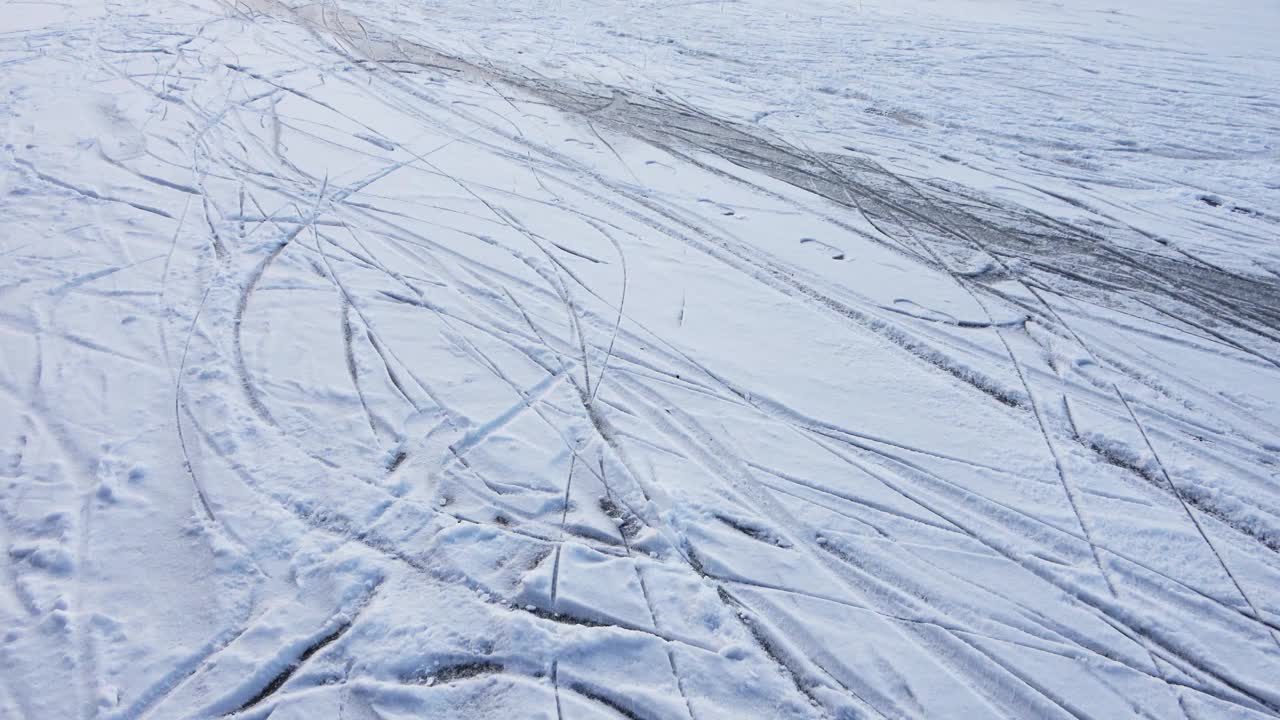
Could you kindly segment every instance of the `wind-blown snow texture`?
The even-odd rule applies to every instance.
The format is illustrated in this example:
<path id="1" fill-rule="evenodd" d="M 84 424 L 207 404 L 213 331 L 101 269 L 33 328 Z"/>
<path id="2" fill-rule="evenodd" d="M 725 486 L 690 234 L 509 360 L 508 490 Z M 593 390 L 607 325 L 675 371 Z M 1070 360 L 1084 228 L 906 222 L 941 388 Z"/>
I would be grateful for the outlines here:
<path id="1" fill-rule="evenodd" d="M 642 718 L 1254 718 L 1280 715 L 1280 43 L 1276 2 L 961 0 L 628 1 L 280 0 L 5 0 L 0 21 L 0 718 Z"/>

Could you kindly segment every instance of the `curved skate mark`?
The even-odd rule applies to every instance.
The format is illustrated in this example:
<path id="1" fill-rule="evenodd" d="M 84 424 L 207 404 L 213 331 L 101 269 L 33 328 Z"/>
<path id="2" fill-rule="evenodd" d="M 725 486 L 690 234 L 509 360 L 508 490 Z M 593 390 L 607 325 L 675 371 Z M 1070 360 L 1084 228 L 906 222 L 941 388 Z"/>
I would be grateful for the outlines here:
<path id="1" fill-rule="evenodd" d="M 783 676 L 815 707 L 825 709 L 836 717 L 844 717 L 849 708 L 834 704 L 818 691 L 839 689 L 856 701 L 857 711 L 867 710 L 883 720 L 887 720 L 890 716 L 866 700 L 811 659 L 795 652 L 772 625 L 726 589 L 723 584 L 717 584 L 716 591 L 722 603 L 731 610 L 748 632 L 762 652 L 773 661 Z"/>
<path id="2" fill-rule="evenodd" d="M 117 714 L 110 716 L 114 720 L 130 720 L 144 718 L 193 677 L 210 664 L 210 660 L 214 658 L 233 643 L 249 629 L 250 623 L 246 622 L 238 627 L 221 633 L 189 656 L 176 662 L 174 667 L 156 683 L 145 689 L 134 703 Z"/>
<path id="3" fill-rule="evenodd" d="M 1022 328 L 1028 321 L 1031 316 L 1024 315 L 1020 317 L 1002 321 L 992 320 L 983 321 L 958 319 L 947 313 L 922 306 L 909 299 L 903 298 L 896 298 L 893 306 L 880 305 L 882 309 L 925 321 L 951 325 L 961 328 L 972 329 L 997 328 Z"/>
<path id="4" fill-rule="evenodd" d="M 736 517 L 723 513 L 714 513 L 715 519 L 754 540 L 778 547 L 791 548 L 791 543 L 762 524 L 752 520 Z"/>
<path id="5" fill-rule="evenodd" d="M 387 151 L 395 151 L 398 147 L 395 143 L 380 137 L 367 133 L 355 133 L 354 137 Z"/>
<path id="6" fill-rule="evenodd" d="M 554 611 L 534 605 L 495 600 L 489 601 L 493 604 L 506 607 L 509 611 L 528 615 L 558 624 L 590 628 L 609 628 L 618 631 L 641 634 L 661 641 L 665 644 L 675 643 L 712 653 L 719 652 L 718 648 L 704 644 L 693 638 L 681 637 L 602 615 L 594 618 L 562 611 Z M 623 554 L 618 556 L 627 557 Z"/>
<path id="7" fill-rule="evenodd" d="M 72 192 L 90 199 L 127 205 L 136 209 L 170 219 L 175 219 L 172 214 L 164 210 L 146 205 L 108 195 L 103 195 L 92 189 L 80 187 L 46 174 L 38 170 L 31 162 L 21 158 L 15 158 L 14 162 L 28 169 L 40 179 L 47 183 Z"/>
<path id="8" fill-rule="evenodd" d="M 844 260 L 846 256 L 843 250 L 814 238 L 807 237 L 800 240 L 800 244 L 815 248 L 821 251 L 833 260 Z"/>
<path id="9" fill-rule="evenodd" d="M 349 377 L 356 392 L 374 438 L 376 442 L 381 442 L 381 437 L 375 417 L 370 408 L 364 391 L 359 379 L 359 373 L 354 352 L 353 337 L 353 326 L 351 320 L 351 308 L 349 300 L 345 294 L 340 293 L 340 316 L 344 350 L 344 357 Z M 402 450 L 388 468 L 389 472 L 393 472 L 404 459 L 404 454 Z"/>
<path id="10" fill-rule="evenodd" d="M 214 511 L 206 489 L 200 477 L 195 471 L 183 426 L 183 414 L 195 423 L 194 415 L 184 401 L 184 390 L 183 386 L 191 342 L 202 314 L 208 302 L 208 298 L 214 287 L 212 283 L 205 290 L 184 340 L 183 348 L 175 379 L 173 412 L 176 432 L 178 437 L 184 467 L 195 491 L 201 507 L 207 518 L 225 531 L 232 542 L 236 544 L 249 560 L 258 573 L 266 577 L 272 577 L 257 561 L 249 551 L 248 546 L 234 529 L 221 520 Z"/>
<path id="11" fill-rule="evenodd" d="M 581 682 L 569 684 L 567 688 L 580 696 L 603 706 L 613 711 L 627 720 L 649 720 L 633 709 L 633 704 L 622 697 L 611 696 L 609 692 L 597 686 L 589 686 Z"/>
<path id="12" fill-rule="evenodd" d="M 243 390 L 251 407 L 262 420 L 273 426 L 279 425 L 264 403 L 258 388 L 253 382 L 243 353 L 243 323 L 250 299 L 262 278 L 272 264 L 304 230 L 310 229 L 315 232 L 314 223 L 320 218 L 322 206 L 338 207 L 353 195 L 377 181 L 408 165 L 413 160 L 405 160 L 385 166 L 326 198 L 329 176 L 325 176 L 318 191 L 309 217 L 278 239 L 275 247 L 251 272 L 240 295 L 233 320 L 233 344 L 236 370 Z M 446 143 L 426 154 L 441 149 L 450 143 Z"/>
<path id="13" fill-rule="evenodd" d="M 430 669 L 423 669 L 411 674 L 402 675 L 399 680 L 406 684 L 414 684 L 432 686 L 448 684 L 478 677 L 506 672 L 506 666 L 502 663 L 486 660 L 477 659 L 448 664 L 441 666 L 434 666 Z"/>
<path id="14" fill-rule="evenodd" d="M 241 712 L 258 704 L 279 690 L 302 666 L 311 657 L 342 637 L 351 627 L 351 621 L 341 622 L 328 634 L 316 640 L 302 650 L 294 661 L 290 662 L 277 674 L 258 692 L 239 707 L 224 715 L 229 715 Z"/>
<path id="15" fill-rule="evenodd" d="M 958 320 L 951 314 L 925 307 L 908 298 L 894 298 L 892 306 L 880 306 L 885 309 L 919 319 L 950 324 L 958 324 Z"/>
<path id="16" fill-rule="evenodd" d="M 555 241 L 549 241 L 551 245 L 564 252 L 571 255 L 588 261 L 597 264 L 608 264 L 608 261 L 599 259 L 580 251 L 575 250 Z"/>

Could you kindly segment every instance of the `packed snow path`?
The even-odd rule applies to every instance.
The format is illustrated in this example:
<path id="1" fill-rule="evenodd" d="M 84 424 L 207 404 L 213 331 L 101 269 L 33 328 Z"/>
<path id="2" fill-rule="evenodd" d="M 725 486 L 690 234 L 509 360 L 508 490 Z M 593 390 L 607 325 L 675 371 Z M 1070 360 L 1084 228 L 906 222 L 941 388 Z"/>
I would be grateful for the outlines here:
<path id="1" fill-rule="evenodd" d="M 1280 10 L 1247 0 L 1212 20 L 1177 1 L 1120 13 L 1102 5 L 970 2 L 446 3 L 403 0 L 6 2 L 0 6 L 0 718 L 557 718 L 1260 718 L 1280 715 L 1280 209 L 1276 201 L 1280 60 Z"/>

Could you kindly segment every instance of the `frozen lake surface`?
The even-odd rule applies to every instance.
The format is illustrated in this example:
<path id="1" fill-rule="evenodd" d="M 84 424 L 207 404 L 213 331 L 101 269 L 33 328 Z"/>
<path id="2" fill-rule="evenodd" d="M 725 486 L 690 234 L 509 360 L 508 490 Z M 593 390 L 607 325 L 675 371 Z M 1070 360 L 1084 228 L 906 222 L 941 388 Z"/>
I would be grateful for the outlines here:
<path id="1" fill-rule="evenodd" d="M 1280 716 L 1280 5 L 1273 1 L 793 0 L 462 2 L 458 0 L 0 0 L 0 719 L 405 719 L 686 720 L 804 718 L 1260 718 Z"/>

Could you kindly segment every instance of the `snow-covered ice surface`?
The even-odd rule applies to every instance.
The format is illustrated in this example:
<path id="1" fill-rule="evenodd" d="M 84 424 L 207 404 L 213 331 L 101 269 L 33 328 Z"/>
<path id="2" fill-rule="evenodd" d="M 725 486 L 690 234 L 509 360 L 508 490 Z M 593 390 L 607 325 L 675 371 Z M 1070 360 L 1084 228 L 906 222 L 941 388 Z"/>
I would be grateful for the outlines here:
<path id="1" fill-rule="evenodd" d="M 1274 1 L 812 0 L 592 1 L 0 0 L 0 718 L 643 718 L 1254 718 L 1280 715 L 1280 9 Z"/>

